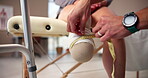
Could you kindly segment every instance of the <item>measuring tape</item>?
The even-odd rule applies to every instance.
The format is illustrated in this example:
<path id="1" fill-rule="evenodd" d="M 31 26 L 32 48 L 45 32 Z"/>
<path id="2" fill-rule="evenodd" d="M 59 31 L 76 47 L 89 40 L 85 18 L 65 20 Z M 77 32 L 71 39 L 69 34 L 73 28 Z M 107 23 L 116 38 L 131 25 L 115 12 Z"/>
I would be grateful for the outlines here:
<path id="1" fill-rule="evenodd" d="M 70 48 L 72 48 L 77 41 L 85 39 L 95 38 L 95 36 L 91 35 L 84 35 L 86 36 L 82 36 L 76 39 L 70 44 Z"/>
<path id="2" fill-rule="evenodd" d="M 113 43 L 109 40 L 108 42 L 109 48 L 109 50 L 113 59 L 113 66 L 112 75 L 111 73 L 112 78 L 114 78 L 115 69 L 115 65 L 114 65 L 116 58 L 114 47 Z M 77 41 L 85 39 L 95 38 L 95 36 L 93 35 L 84 35 L 86 36 L 82 36 L 78 38 L 71 43 L 70 48 L 72 48 Z"/>
<path id="3" fill-rule="evenodd" d="M 113 43 L 110 41 L 108 41 L 109 50 L 111 55 L 113 59 L 113 66 L 112 75 L 111 73 L 112 78 L 114 78 L 115 68 L 115 63 L 116 57 L 114 47 Z"/>

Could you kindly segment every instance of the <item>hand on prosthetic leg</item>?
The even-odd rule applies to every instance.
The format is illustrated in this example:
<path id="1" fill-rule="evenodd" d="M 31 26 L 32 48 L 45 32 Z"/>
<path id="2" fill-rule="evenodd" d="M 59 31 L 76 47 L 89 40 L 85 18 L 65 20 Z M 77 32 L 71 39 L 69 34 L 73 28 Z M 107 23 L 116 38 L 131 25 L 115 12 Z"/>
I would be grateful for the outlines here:
<path id="1" fill-rule="evenodd" d="M 74 33 L 69 33 L 69 46 L 70 48 L 69 49 L 72 56 L 75 60 L 81 63 L 89 61 L 93 56 L 93 54 L 95 47 L 94 42 L 92 38 L 85 38 L 85 36 L 80 36 Z M 85 29 L 85 35 L 87 36 L 92 35 L 90 28 L 91 28 L 91 17 L 87 22 Z"/>
<path id="2" fill-rule="evenodd" d="M 69 49 L 72 56 L 75 60 L 81 63 L 89 61 L 92 57 L 93 55 L 94 47 L 94 43 L 92 38 L 87 39 L 83 39 L 76 41 L 77 39 L 83 36 L 80 36 L 74 33 L 69 33 L 69 46 L 70 48 Z M 67 22 L 67 18 L 69 14 L 74 7 L 76 5 L 69 5 L 67 6 L 61 11 L 58 19 L 60 19 L 66 22 Z M 91 18 L 89 18 L 85 27 L 85 35 L 90 35 L 92 34 L 90 29 L 91 27 Z M 75 42 L 75 41 L 77 42 L 75 43 L 74 43 L 72 47 L 70 47 L 72 43 Z"/>

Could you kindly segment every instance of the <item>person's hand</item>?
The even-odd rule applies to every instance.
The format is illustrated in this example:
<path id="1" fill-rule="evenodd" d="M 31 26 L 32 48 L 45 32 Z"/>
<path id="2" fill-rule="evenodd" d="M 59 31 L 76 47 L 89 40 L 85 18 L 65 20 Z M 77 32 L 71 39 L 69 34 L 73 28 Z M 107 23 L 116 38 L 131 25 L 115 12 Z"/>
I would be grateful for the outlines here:
<path id="1" fill-rule="evenodd" d="M 93 29 L 93 31 L 95 34 L 95 36 L 100 38 L 100 42 L 101 40 L 103 42 L 108 40 L 112 38 L 119 39 L 123 38 L 131 34 L 127 29 L 126 30 L 122 24 L 122 22 L 123 16 L 117 16 L 112 14 L 108 16 L 104 16 L 102 15 L 99 19 L 99 20 L 96 25 Z"/>
<path id="2" fill-rule="evenodd" d="M 68 21 L 67 24 L 67 31 L 70 32 L 75 33 L 79 35 L 84 35 L 85 30 L 85 26 L 87 21 L 90 16 L 90 4 L 89 0 L 84 1 L 86 0 L 81 0 L 83 1 L 79 1 L 74 8 L 70 13 L 68 16 L 67 21 Z"/>

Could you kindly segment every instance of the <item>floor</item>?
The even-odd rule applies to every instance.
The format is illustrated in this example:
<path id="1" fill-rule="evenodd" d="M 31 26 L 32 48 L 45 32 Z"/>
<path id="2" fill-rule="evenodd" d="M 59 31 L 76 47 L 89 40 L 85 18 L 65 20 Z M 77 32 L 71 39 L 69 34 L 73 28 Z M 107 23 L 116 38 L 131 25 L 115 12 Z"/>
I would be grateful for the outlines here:
<path id="1" fill-rule="evenodd" d="M 103 67 L 102 62 L 101 56 L 98 54 L 96 54 L 91 61 L 88 62 L 81 65 L 67 76 L 67 78 L 108 78 L 106 73 Z M 37 74 L 37 77 L 40 78 L 61 78 L 62 74 L 63 73 L 65 72 L 71 67 L 77 63 L 76 61 L 72 59 L 70 55 L 67 55 L 65 56 L 54 64 L 49 66 L 44 70 Z M 8 57 L 10 58 L 2 57 L 4 58 L 0 58 L 0 78 L 21 78 L 22 76 L 22 59 L 17 57 L 18 58 L 14 57 L 12 58 Z M 51 62 L 51 61 L 48 56 L 42 56 L 41 58 L 37 57 L 36 58 L 36 64 L 38 69 L 42 68 L 44 66 L 50 62 Z M 126 78 L 136 78 L 136 72 L 127 71 L 126 74 Z M 138 78 L 148 78 L 148 71 L 140 71 L 140 77 Z M 52 54 L 49 56 L 53 59 L 57 57 L 57 55 L 56 54 Z"/>

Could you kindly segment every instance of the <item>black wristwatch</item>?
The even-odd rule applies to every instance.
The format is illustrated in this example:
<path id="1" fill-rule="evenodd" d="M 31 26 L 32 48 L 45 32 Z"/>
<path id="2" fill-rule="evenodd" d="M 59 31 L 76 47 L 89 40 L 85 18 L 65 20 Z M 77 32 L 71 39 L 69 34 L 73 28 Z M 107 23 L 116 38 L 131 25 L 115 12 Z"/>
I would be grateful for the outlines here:
<path id="1" fill-rule="evenodd" d="M 133 12 L 127 14 L 125 14 L 123 19 L 122 22 L 125 28 L 128 30 L 132 33 L 139 31 L 139 29 L 137 29 L 138 20 L 139 20 L 137 15 Z"/>

